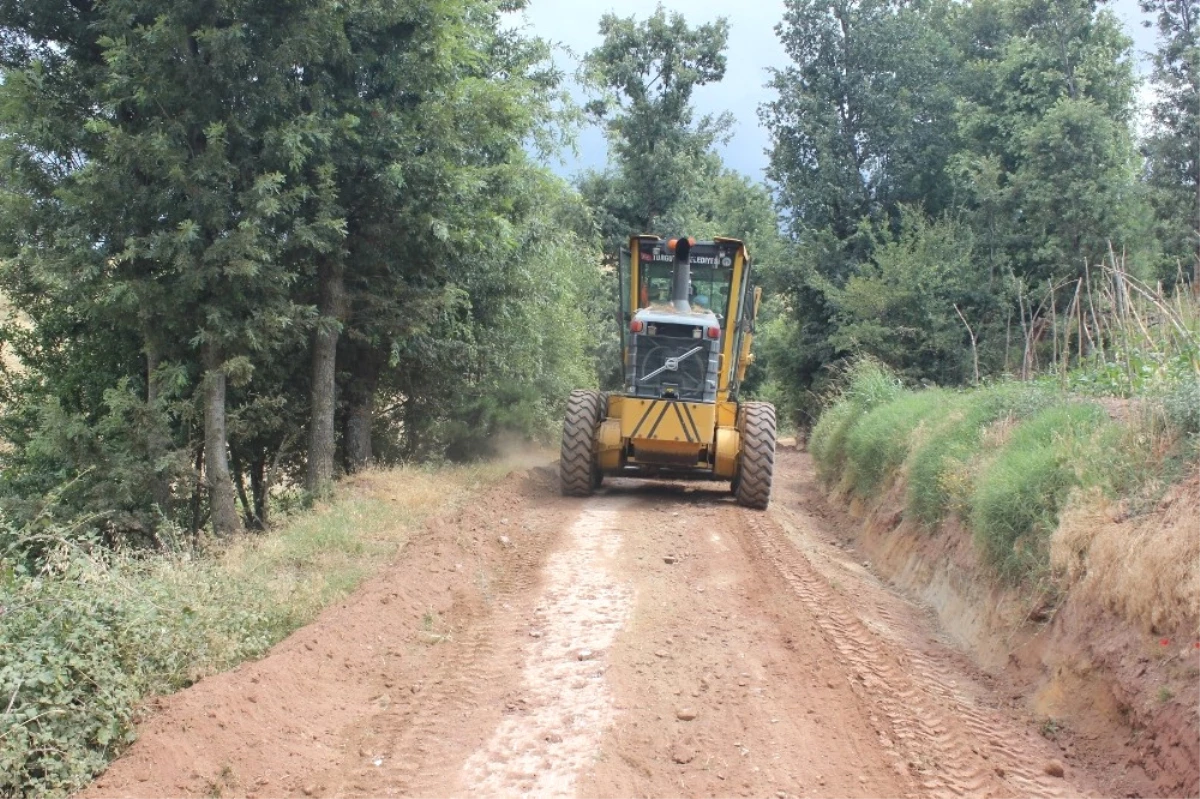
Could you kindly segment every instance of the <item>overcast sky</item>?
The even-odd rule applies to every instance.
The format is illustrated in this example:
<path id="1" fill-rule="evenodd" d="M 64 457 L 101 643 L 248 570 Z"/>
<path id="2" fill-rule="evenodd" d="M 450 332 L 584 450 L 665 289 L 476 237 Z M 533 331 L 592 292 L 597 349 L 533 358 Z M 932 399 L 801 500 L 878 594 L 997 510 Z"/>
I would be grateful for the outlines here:
<path id="1" fill-rule="evenodd" d="M 724 16 L 731 22 L 727 73 L 722 83 L 698 88 L 694 100 L 699 114 L 732 111 L 738 120 L 733 137 L 722 153 L 728 166 L 759 179 L 766 164 L 765 148 L 770 144 L 766 131 L 759 124 L 757 110 L 760 104 L 772 98 L 765 86 L 768 68 L 785 66 L 786 56 L 773 28 L 783 15 L 783 0 L 663 0 L 668 11 L 680 11 L 692 26 Z M 599 44 L 598 21 L 604 13 L 613 12 L 623 17 L 635 15 L 642 20 L 654 11 L 654 3 L 646 0 L 531 0 L 525 16 L 529 32 L 565 46 L 578 57 Z M 1140 26 L 1145 16 L 1138 10 L 1136 0 L 1114 0 L 1108 5 L 1124 24 L 1142 60 L 1138 68 L 1145 72 L 1144 53 L 1154 47 L 1154 32 Z M 558 166 L 559 171 L 570 176 L 582 169 L 603 167 L 606 156 L 605 142 L 599 129 L 589 128 L 580 134 L 578 159 L 567 154 L 568 163 Z M 559 65 L 573 75 L 577 62 L 560 54 Z"/>

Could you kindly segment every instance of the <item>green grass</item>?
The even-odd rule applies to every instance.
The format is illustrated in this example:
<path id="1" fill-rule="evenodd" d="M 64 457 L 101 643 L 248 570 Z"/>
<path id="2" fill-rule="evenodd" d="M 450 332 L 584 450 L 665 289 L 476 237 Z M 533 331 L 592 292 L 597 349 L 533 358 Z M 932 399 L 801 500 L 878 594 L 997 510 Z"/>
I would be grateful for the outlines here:
<path id="1" fill-rule="evenodd" d="M 809 448 L 814 457 L 819 475 L 825 480 L 841 474 L 846 462 L 846 437 L 861 415 L 875 407 L 889 402 L 900 396 L 903 390 L 901 383 L 884 366 L 871 359 L 863 359 L 850 366 L 842 376 L 840 383 L 842 389 L 837 401 L 819 419 L 810 436 Z"/>
<path id="2" fill-rule="evenodd" d="M 977 542 L 986 558 L 1003 577 L 1018 579 L 1036 573 L 1048 563 L 1047 551 L 1049 535 L 1057 527 L 1059 514 L 1071 489 L 1080 485 L 1080 466 L 1076 457 L 1102 425 L 1111 425 L 1101 408 L 1093 404 L 1069 402 L 1047 407 L 1015 425 L 1007 441 L 989 458 L 986 454 L 974 482 L 974 490 L 969 502 L 969 521 Z"/>
<path id="3" fill-rule="evenodd" d="M 408 468 L 370 473 L 342 484 L 333 502 L 293 518 L 264 535 L 249 535 L 211 552 L 124 553 L 72 543 L 77 536 L 63 533 L 37 572 L 0 555 L 0 777 L 0 796 L 52 796 L 69 794 L 83 786 L 134 738 L 133 710 L 145 696 L 175 691 L 205 676 L 257 657 L 333 603 L 343 598 L 395 556 L 416 526 L 429 516 L 461 504 L 478 489 L 509 471 L 501 465 L 432 469 Z"/>
<path id="4" fill-rule="evenodd" d="M 951 394 L 943 391 L 932 390 L 920 392 L 904 392 L 891 401 L 877 406 L 862 415 L 853 425 L 847 424 L 844 436 L 845 464 L 843 480 L 861 496 L 869 496 L 898 471 L 908 456 L 913 437 L 923 425 L 942 412 L 951 400 Z"/>
<path id="5" fill-rule="evenodd" d="M 905 516 L 930 528 L 954 514 L 968 525 L 982 558 L 998 576 L 1016 582 L 1039 580 L 1048 570 L 1048 541 L 1073 490 L 1093 487 L 1133 508 L 1152 506 L 1164 489 L 1196 460 L 1194 415 L 1189 401 L 1198 389 L 1188 382 L 1158 398 L 1144 398 L 1126 424 L 1114 422 L 1097 402 L 1070 394 L 1050 382 L 1005 382 L 968 390 L 905 390 L 875 361 L 849 369 L 843 379 L 843 390 L 815 426 L 809 445 L 822 480 L 866 498 L 879 495 L 900 475 L 905 479 Z"/>
<path id="6" fill-rule="evenodd" d="M 943 413 L 926 438 L 913 452 L 907 467 L 907 508 L 914 518 L 927 525 L 937 525 L 950 511 L 961 511 L 971 490 L 973 459 L 984 445 L 984 433 L 1000 420 L 1021 418 L 1053 401 L 1056 394 L 1035 386 L 1005 383 L 964 392 L 948 397 L 942 407 Z"/>
<path id="7" fill-rule="evenodd" d="M 823 413 L 812 431 L 809 441 L 809 450 L 814 458 L 818 475 L 828 483 L 839 476 L 845 464 L 845 439 L 851 427 L 857 420 L 861 413 L 859 408 L 850 402 L 839 402 Z"/>

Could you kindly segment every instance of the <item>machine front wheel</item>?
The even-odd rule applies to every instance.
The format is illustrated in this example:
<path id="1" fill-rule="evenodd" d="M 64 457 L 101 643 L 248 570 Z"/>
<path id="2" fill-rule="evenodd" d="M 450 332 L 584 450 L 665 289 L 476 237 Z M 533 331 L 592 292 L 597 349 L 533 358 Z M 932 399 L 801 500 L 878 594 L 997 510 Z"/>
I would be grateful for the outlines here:
<path id="1" fill-rule="evenodd" d="M 737 475 L 733 482 L 733 490 L 737 504 L 756 509 L 765 509 L 769 503 L 773 473 L 776 438 L 776 414 L 772 404 L 759 402 L 746 402 L 740 409 L 739 428 L 741 435 L 741 449 Z"/>
<path id="2" fill-rule="evenodd" d="M 562 494 L 566 496 L 590 496 L 600 484 L 602 476 L 594 458 L 594 444 L 596 432 L 606 412 L 604 397 L 600 392 L 592 390 L 576 390 L 571 392 L 568 402 L 563 429 L 560 463 L 560 481 Z"/>

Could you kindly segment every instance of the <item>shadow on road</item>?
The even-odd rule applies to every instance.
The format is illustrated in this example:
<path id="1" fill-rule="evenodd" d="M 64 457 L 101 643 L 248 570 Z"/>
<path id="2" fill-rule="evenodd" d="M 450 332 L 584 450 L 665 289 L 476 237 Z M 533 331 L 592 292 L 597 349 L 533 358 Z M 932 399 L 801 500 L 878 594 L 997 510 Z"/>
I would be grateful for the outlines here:
<path id="1" fill-rule="evenodd" d="M 611 496 L 623 496 L 650 499 L 673 499 L 699 505 L 735 505 L 728 483 L 711 481 L 687 482 L 646 479 L 617 478 L 607 478 L 599 494 Z"/>

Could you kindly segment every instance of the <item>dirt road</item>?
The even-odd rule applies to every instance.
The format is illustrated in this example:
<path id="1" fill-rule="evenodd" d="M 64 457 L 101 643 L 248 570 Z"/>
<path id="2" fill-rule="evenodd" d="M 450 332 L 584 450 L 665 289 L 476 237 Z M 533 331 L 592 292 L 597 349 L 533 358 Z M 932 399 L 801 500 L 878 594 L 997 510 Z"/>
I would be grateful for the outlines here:
<path id="1" fill-rule="evenodd" d="M 930 616 L 886 587 L 856 553 L 840 544 L 845 521 L 820 498 L 806 454 L 780 450 L 773 506 L 765 513 L 736 508 L 722 486 L 609 481 L 601 494 L 584 501 L 559 498 L 548 469 L 511 477 L 467 510 L 435 523 L 408 546 L 397 564 L 256 663 L 205 681 L 156 705 L 132 750 L 88 790 L 88 795 L 409 796 L 1072 796 L 1102 793 L 1099 782 L 1064 757 L 1008 700 L 939 637 Z"/>

